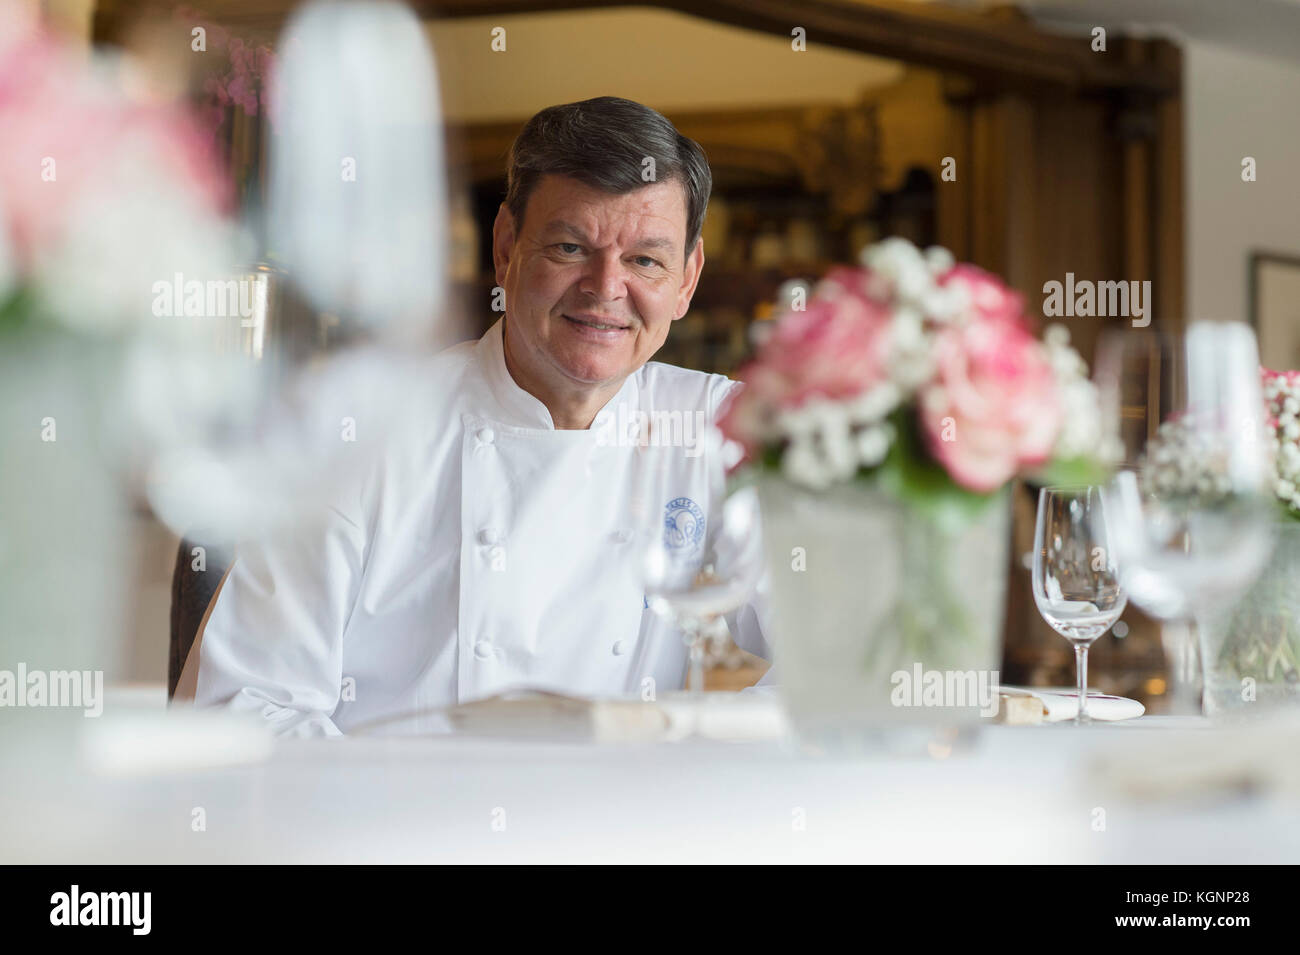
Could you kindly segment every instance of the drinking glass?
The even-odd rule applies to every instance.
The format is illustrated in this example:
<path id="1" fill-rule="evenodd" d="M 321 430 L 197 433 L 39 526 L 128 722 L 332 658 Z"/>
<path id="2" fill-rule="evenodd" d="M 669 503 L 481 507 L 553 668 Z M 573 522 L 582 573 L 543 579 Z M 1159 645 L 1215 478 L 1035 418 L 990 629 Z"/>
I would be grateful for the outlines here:
<path id="1" fill-rule="evenodd" d="M 742 607 L 755 593 L 764 567 L 759 506 L 756 488 L 745 487 L 728 496 L 710 516 L 700 552 L 684 554 L 666 535 L 654 541 L 646 551 L 644 565 L 645 590 L 651 609 L 680 630 L 689 649 L 688 689 L 695 700 L 702 698 L 705 658 L 714 648 L 722 646 L 729 635 L 724 616 Z"/>
<path id="2" fill-rule="evenodd" d="M 1127 328 L 1109 332 L 1099 344 L 1095 372 L 1102 402 L 1103 422 L 1119 466 L 1105 490 L 1124 587 L 1138 607 L 1164 622 L 1161 636 L 1171 660 L 1170 713 L 1201 712 L 1197 694 L 1201 671 L 1193 628 L 1201 631 L 1212 614 L 1241 596 L 1261 572 L 1273 548 L 1273 465 L 1260 383 L 1258 354 L 1253 330 L 1241 322 L 1191 322 L 1184 331 Z"/>
<path id="3" fill-rule="evenodd" d="M 1032 579 L 1035 604 L 1046 622 L 1074 645 L 1077 665 L 1078 706 L 1075 721 L 1077 725 L 1091 722 L 1087 712 L 1087 655 L 1090 645 L 1117 621 L 1128 601 L 1121 585 L 1101 490 L 1099 486 L 1053 486 L 1040 490 L 1036 524 Z"/>

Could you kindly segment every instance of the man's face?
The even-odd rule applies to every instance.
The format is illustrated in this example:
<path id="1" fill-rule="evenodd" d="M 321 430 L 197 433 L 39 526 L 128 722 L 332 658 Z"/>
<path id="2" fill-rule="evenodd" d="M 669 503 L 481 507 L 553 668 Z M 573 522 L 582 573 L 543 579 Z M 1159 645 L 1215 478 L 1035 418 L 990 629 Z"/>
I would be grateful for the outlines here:
<path id="1" fill-rule="evenodd" d="M 507 333 L 511 338 L 511 358 L 530 366 L 523 370 L 528 377 L 555 389 L 619 382 L 650 359 L 665 341 L 671 322 L 686 314 L 703 264 L 702 244 L 698 242 L 688 257 L 685 252 L 687 216 L 684 189 L 679 182 L 652 183 L 625 195 L 611 195 L 568 177 L 548 174 L 540 178 L 528 201 L 522 230 L 518 230 L 507 208 L 502 204 L 494 228 L 494 254 L 497 281 L 506 291 Z"/>

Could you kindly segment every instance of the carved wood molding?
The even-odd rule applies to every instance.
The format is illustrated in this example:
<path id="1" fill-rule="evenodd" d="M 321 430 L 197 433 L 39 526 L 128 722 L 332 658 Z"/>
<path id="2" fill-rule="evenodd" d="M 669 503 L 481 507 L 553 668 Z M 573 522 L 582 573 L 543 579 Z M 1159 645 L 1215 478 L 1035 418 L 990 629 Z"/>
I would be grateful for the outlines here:
<path id="1" fill-rule="evenodd" d="M 412 0 L 411 5 L 424 20 L 633 7 L 655 7 L 746 29 L 788 37 L 795 26 L 805 28 L 809 41 L 967 75 L 983 86 L 1028 89 L 1048 87 L 1069 91 L 1140 90 L 1159 97 L 1178 93 L 1181 77 L 1159 55 L 1132 56 L 1139 43 L 1120 55 L 1116 36 L 1110 53 L 1093 53 L 1087 38 L 1070 38 L 1044 33 L 1025 20 L 1001 10 L 977 11 L 897 0 L 802 0 L 797 6 L 782 0 L 662 0 L 632 4 L 623 0 Z M 201 4 L 203 11 L 227 25 L 261 31 L 277 30 L 298 0 L 207 0 Z M 180 4 L 167 0 L 100 0 L 95 13 L 95 41 L 119 39 L 126 22 L 149 10 L 171 10 Z"/>

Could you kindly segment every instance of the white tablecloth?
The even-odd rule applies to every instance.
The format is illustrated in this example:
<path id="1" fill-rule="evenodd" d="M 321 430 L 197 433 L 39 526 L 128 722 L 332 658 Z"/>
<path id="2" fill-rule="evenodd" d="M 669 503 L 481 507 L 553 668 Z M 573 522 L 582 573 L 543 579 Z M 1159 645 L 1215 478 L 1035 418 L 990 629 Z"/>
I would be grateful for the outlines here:
<path id="1" fill-rule="evenodd" d="M 1097 768 L 1096 756 L 1120 747 L 1193 739 L 1205 725 L 1196 718 L 1145 717 L 1125 723 L 1078 728 L 1071 725 L 983 728 L 972 750 L 942 758 L 831 758 L 806 755 L 790 742 L 727 743 L 698 740 L 627 745 L 518 741 L 455 737 L 277 740 L 271 758 L 260 764 L 174 773 L 115 776 L 92 774 L 82 764 L 51 758 L 0 780 L 0 861 L 82 863 L 225 862 L 685 862 L 954 862 L 1079 863 L 1295 862 L 1300 859 L 1300 805 L 1288 791 L 1190 791 L 1173 797 L 1135 798 Z"/>

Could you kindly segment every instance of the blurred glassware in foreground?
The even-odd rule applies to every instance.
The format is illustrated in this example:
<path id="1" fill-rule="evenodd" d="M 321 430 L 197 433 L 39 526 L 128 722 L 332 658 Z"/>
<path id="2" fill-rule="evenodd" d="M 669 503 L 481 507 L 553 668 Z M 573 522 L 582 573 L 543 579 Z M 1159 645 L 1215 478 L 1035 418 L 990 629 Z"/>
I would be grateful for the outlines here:
<path id="1" fill-rule="evenodd" d="M 1099 344 L 1097 373 L 1106 419 L 1124 450 L 1121 466 L 1107 487 L 1107 508 L 1123 584 L 1136 605 L 1165 622 L 1163 635 L 1171 662 L 1170 713 L 1198 712 L 1199 649 L 1187 626 L 1195 623 L 1203 641 L 1210 616 L 1240 597 L 1258 577 L 1273 547 L 1273 464 L 1264 419 L 1255 336 L 1247 325 L 1233 322 L 1192 322 L 1184 332 L 1126 329 L 1109 332 Z M 1240 689 L 1204 685 L 1205 709 L 1214 710 L 1216 698 Z"/>
<path id="2" fill-rule="evenodd" d="M 758 497 L 754 487 L 741 488 L 709 510 L 711 514 L 721 513 L 721 517 L 707 523 L 702 553 L 682 560 L 683 547 L 671 538 L 682 529 L 668 525 L 652 541 L 645 554 L 644 577 L 646 593 L 651 609 L 681 630 L 689 651 L 688 689 L 697 700 L 704 691 L 704 671 L 706 664 L 720 656 L 730 636 L 724 617 L 742 607 L 756 593 L 764 567 L 764 558 Z"/>
<path id="3" fill-rule="evenodd" d="M 272 90 L 278 119 L 272 144 L 269 221 L 271 247 L 316 307 L 373 330 L 379 340 L 400 344 L 427 343 L 433 330 L 431 320 L 444 296 L 448 222 L 440 102 L 433 56 L 418 19 L 407 6 L 395 3 L 315 3 L 304 6 L 290 20 L 280 41 L 281 52 Z"/>
<path id="4" fill-rule="evenodd" d="M 180 533 L 211 534 L 223 542 L 305 521 L 358 482 L 374 459 L 373 449 L 430 410 L 415 399 L 426 376 L 420 360 L 449 342 L 441 316 L 447 255 L 444 159 L 437 83 L 432 54 L 417 18 L 406 6 L 393 3 L 311 3 L 295 12 L 279 41 L 270 99 L 277 118 L 271 135 L 267 261 L 245 277 L 264 293 L 245 330 L 258 371 L 242 390 L 247 400 L 231 403 L 232 376 L 214 378 L 206 354 L 193 358 L 194 370 L 178 385 L 158 347 L 138 356 L 130 385 L 131 405 L 155 425 L 148 481 L 150 503 Z M 176 389 L 197 392 L 179 413 L 158 410 Z M 303 323 L 294 317 L 305 306 L 319 321 Z"/>
<path id="5" fill-rule="evenodd" d="M 231 185 L 190 116 L 178 104 L 154 98 L 137 62 L 123 55 L 85 54 L 41 30 L 34 5 L 0 5 L 0 342 L 0 650 L 35 670 L 112 669 L 126 580 L 113 571 L 130 536 L 129 503 L 143 489 L 156 514 L 182 535 L 202 532 L 224 543 L 314 519 L 372 463 L 368 451 L 400 428 L 428 426 L 437 409 L 420 400 L 424 357 L 446 342 L 439 310 L 445 274 L 444 160 L 434 64 L 419 21 L 406 7 L 389 3 L 320 3 L 299 9 L 286 31 L 274 89 L 280 119 L 271 151 L 270 249 L 260 249 L 231 216 Z M 339 336 L 351 346 L 325 357 L 272 349 L 264 334 L 276 324 L 274 273 L 337 319 Z M 4 708 L 8 726 L 81 712 Z"/>
<path id="6" fill-rule="evenodd" d="M 1300 372 L 1260 369 L 1265 413 L 1276 470 L 1275 479 L 1277 545 L 1262 574 L 1240 600 L 1228 604 L 1205 620 L 1201 638 L 1206 686 L 1205 706 L 1208 713 L 1247 713 L 1279 706 L 1300 707 L 1300 457 Z"/>
<path id="7" fill-rule="evenodd" d="M 42 29 L 34 4 L 0 4 L 0 280 L 0 657 L 7 672 L 115 675 L 126 582 L 118 570 L 131 544 L 128 475 L 135 462 L 124 453 L 124 440 L 138 441 L 140 421 L 128 417 L 114 400 L 132 349 L 145 340 L 181 342 L 194 320 L 155 309 L 155 285 L 181 275 L 208 278 L 229 273 L 248 252 L 228 214 L 230 193 L 195 124 L 175 104 L 151 98 L 128 57 L 86 53 Z M 40 705 L 0 707 L 0 744 L 61 756 L 49 735 L 71 733 L 85 725 L 81 706 L 57 706 L 51 697 Z M 164 366 L 163 373 L 178 376 L 190 369 Z"/>
<path id="8" fill-rule="evenodd" d="M 1045 487 L 1040 490 L 1035 530 L 1032 578 L 1034 601 L 1044 620 L 1073 645 L 1076 654 L 1078 707 L 1074 723 L 1081 725 L 1092 722 L 1087 713 L 1087 655 L 1089 647 L 1119 619 L 1128 600 L 1119 582 L 1119 572 L 1104 509 L 1101 487 L 1088 485 L 1073 487 Z"/>

